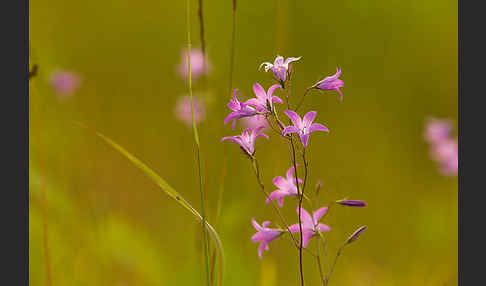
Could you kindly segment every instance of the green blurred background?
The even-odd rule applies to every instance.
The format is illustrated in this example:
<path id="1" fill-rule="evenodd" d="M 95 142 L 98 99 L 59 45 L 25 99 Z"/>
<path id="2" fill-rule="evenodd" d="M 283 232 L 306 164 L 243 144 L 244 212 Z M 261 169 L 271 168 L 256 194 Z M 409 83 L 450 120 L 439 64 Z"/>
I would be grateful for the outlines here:
<path id="1" fill-rule="evenodd" d="M 30 82 L 29 154 L 29 279 L 31 285 L 45 285 L 43 189 L 47 198 L 49 251 L 53 285 L 202 285 L 204 281 L 199 225 L 190 214 L 166 195 L 140 170 L 90 132 L 72 123 L 81 122 L 112 138 L 149 165 L 198 209 L 200 205 L 195 165 L 192 131 L 174 117 L 175 102 L 187 91 L 184 81 L 176 72 L 185 42 L 185 1 L 66 1 L 30 1 L 30 30 L 31 62 L 39 65 L 39 75 Z M 308 86 L 342 68 L 344 101 L 340 102 L 336 92 L 311 93 L 301 111 L 317 110 L 317 120 L 330 128 L 331 134 L 315 134 L 310 141 L 311 167 L 309 187 L 322 180 L 321 206 L 344 197 L 366 200 L 368 208 L 336 208 L 322 221 L 333 228 L 329 235 L 329 251 L 334 254 L 340 243 L 359 226 L 366 224 L 368 228 L 358 242 L 349 246 L 339 261 L 331 285 L 457 285 L 457 178 L 440 175 L 423 139 L 423 130 L 426 116 L 447 117 L 457 122 L 457 1 L 371 1 L 355 0 L 333 1 L 283 1 L 238 1 L 236 48 L 233 87 L 239 88 L 241 98 L 252 97 L 251 85 L 257 81 L 266 88 L 273 83 L 271 76 L 257 69 L 262 61 L 273 61 L 276 55 L 304 57 L 294 65 L 293 93 L 296 97 Z M 249 219 L 278 221 L 272 208 L 265 204 L 248 162 L 235 145 L 219 139 L 240 132 L 222 124 L 229 111 L 226 105 L 231 95 L 228 91 L 232 0 L 204 1 L 207 52 L 213 68 L 211 74 L 194 82 L 194 92 L 205 100 L 209 115 L 200 125 L 204 181 L 210 222 L 218 227 L 226 252 L 225 285 L 299 285 L 298 253 L 286 238 L 273 242 L 261 261 L 257 255 L 257 245 L 249 240 L 254 231 Z M 273 191 L 272 177 L 284 174 L 290 165 L 287 147 L 274 134 L 269 142 L 257 141 L 257 147 L 266 186 Z M 56 67 L 76 71 L 83 79 L 82 85 L 70 99 L 59 100 L 49 83 L 49 75 Z M 317 268 L 312 257 L 305 255 L 306 285 L 320 285 Z M 221 219 L 216 220 L 215 213 L 225 157 L 227 167 Z M 195 47 L 200 46 L 196 1 L 192 0 L 192 39 Z M 295 222 L 295 200 L 287 199 L 283 209 L 290 221 Z"/>

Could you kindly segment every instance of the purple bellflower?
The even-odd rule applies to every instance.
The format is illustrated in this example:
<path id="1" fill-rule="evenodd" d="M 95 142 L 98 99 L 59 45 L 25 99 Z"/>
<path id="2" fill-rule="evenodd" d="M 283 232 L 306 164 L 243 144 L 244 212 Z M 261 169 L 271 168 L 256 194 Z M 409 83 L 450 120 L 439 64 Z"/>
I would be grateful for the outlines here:
<path id="1" fill-rule="evenodd" d="M 267 205 L 270 201 L 277 199 L 281 208 L 283 205 L 283 201 L 285 196 L 298 196 L 297 183 L 302 183 L 301 179 L 296 180 L 293 176 L 294 168 L 293 166 L 289 168 L 286 174 L 286 178 L 279 176 L 275 177 L 273 180 L 274 185 L 279 189 L 274 191 L 267 197 L 266 201 Z"/>
<path id="2" fill-rule="evenodd" d="M 301 140 L 304 147 L 307 146 L 310 133 L 317 131 L 322 131 L 329 132 L 328 128 L 321 124 L 317 123 L 312 123 L 316 115 L 316 111 L 310 111 L 301 119 L 299 115 L 295 112 L 291 110 L 286 110 L 285 113 L 291 120 L 294 125 L 285 127 L 283 131 L 282 130 L 282 135 L 285 136 L 290 133 L 297 133 Z"/>
<path id="3" fill-rule="evenodd" d="M 347 244 L 351 243 L 359 238 L 360 235 L 366 230 L 367 226 L 361 226 L 361 227 L 357 229 L 354 233 L 349 236 L 346 242 Z"/>
<path id="4" fill-rule="evenodd" d="M 253 88 L 256 98 L 251 98 L 244 103 L 254 106 L 259 113 L 271 113 L 273 110 L 273 103 L 277 102 L 278 103 L 284 103 L 279 97 L 273 95 L 274 91 L 279 87 L 281 90 L 281 86 L 277 84 L 270 87 L 267 93 L 260 84 L 256 83 L 253 86 Z"/>
<path id="5" fill-rule="evenodd" d="M 268 243 L 269 243 L 279 237 L 283 232 L 283 231 L 277 229 L 273 229 L 266 227 L 271 223 L 268 221 L 264 221 L 261 226 L 256 222 L 254 218 L 252 218 L 252 223 L 254 227 L 257 231 L 251 238 L 253 242 L 260 242 L 260 244 L 258 250 L 258 254 L 261 260 L 263 250 L 264 250 L 268 251 L 269 249 Z"/>
<path id="6" fill-rule="evenodd" d="M 300 216 L 302 224 L 302 246 L 305 248 L 312 237 L 318 234 L 318 232 L 326 232 L 330 231 L 330 227 L 324 224 L 318 223 L 318 222 L 327 211 L 329 207 L 323 207 L 313 212 L 312 217 L 305 209 L 301 208 L 301 212 Z M 300 228 L 299 223 L 289 226 L 289 230 L 292 232 L 300 232 Z M 299 207 L 297 207 L 297 212 L 299 215 Z"/>
<path id="7" fill-rule="evenodd" d="M 264 126 L 260 126 L 260 127 L 254 129 L 250 128 L 245 129 L 241 135 L 234 136 L 230 137 L 223 137 L 221 141 L 227 140 L 231 140 L 235 143 L 239 144 L 244 153 L 250 157 L 252 157 L 255 152 L 255 150 L 254 146 L 256 138 L 260 137 L 260 136 L 264 137 L 268 139 L 268 135 L 259 132 L 264 128 Z"/>
<path id="8" fill-rule="evenodd" d="M 237 120 L 241 118 L 254 116 L 257 113 L 255 109 L 249 105 L 247 103 L 238 101 L 236 94 L 238 89 L 234 89 L 233 94 L 233 99 L 228 103 L 228 107 L 233 111 L 225 118 L 224 123 L 225 124 L 230 121 L 233 120 L 232 127 L 234 130 L 236 121 Z"/>
<path id="9" fill-rule="evenodd" d="M 335 202 L 337 203 L 344 206 L 357 207 L 365 207 L 366 205 L 367 204 L 363 201 L 357 200 L 340 200 Z"/>
<path id="10" fill-rule="evenodd" d="M 340 99 L 342 102 L 343 98 L 343 95 L 339 88 L 344 86 L 344 82 L 338 77 L 341 75 L 341 69 L 338 68 L 336 74 L 326 77 L 322 80 L 316 83 L 315 86 L 317 89 L 326 90 L 336 90 L 340 95 Z"/>
<path id="11" fill-rule="evenodd" d="M 260 65 L 260 69 L 263 65 L 266 73 L 268 70 L 272 70 L 276 79 L 280 82 L 283 83 L 285 82 L 287 78 L 287 74 L 291 74 L 291 64 L 292 62 L 300 60 L 301 57 L 296 58 L 294 57 L 290 57 L 285 60 L 282 56 L 277 56 L 273 64 L 269 62 L 265 62 Z"/>

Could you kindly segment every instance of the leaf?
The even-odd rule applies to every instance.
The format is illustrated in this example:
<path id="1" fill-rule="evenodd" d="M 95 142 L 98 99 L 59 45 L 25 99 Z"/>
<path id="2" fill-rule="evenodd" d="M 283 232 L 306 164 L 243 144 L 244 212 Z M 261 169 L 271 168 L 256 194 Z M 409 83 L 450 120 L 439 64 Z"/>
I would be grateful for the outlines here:
<path id="1" fill-rule="evenodd" d="M 145 164 L 121 146 L 111 139 L 98 132 L 95 131 L 96 135 L 100 137 L 106 143 L 112 147 L 124 156 L 140 169 L 154 181 L 168 196 L 172 198 L 182 206 L 189 211 L 202 223 L 202 217 L 197 210 L 193 207 L 173 188 L 162 178 L 150 168 Z M 222 280 L 224 269 L 224 255 L 223 246 L 221 240 L 219 236 L 213 227 L 205 220 L 205 226 L 209 233 L 215 245 L 220 258 L 220 285 L 222 285 Z M 80 126 L 87 127 L 82 125 Z"/>

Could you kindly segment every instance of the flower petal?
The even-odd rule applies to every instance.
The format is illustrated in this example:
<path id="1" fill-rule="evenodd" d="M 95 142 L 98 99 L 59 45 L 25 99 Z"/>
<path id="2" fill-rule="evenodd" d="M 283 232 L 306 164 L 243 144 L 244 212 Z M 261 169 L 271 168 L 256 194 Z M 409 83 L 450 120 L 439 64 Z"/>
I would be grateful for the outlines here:
<path id="1" fill-rule="evenodd" d="M 274 62 L 274 65 L 282 65 L 284 62 L 284 58 L 281 56 L 277 56 Z"/>
<path id="2" fill-rule="evenodd" d="M 289 231 L 293 233 L 296 232 L 300 232 L 300 228 L 298 223 L 296 224 L 290 225 L 288 228 Z"/>
<path id="3" fill-rule="evenodd" d="M 324 224 L 319 223 L 317 226 L 317 229 L 322 232 L 327 232 L 331 230 L 332 229 L 328 226 Z"/>
<path id="4" fill-rule="evenodd" d="M 282 190 L 276 190 L 269 194 L 269 195 L 266 200 L 266 202 L 267 204 L 273 200 L 277 199 L 279 200 L 283 199 L 283 197 L 287 195 L 287 192 L 286 192 Z M 283 200 L 281 205 L 279 202 L 279 204 L 282 208 L 283 202 Z"/>
<path id="5" fill-rule="evenodd" d="M 295 112 L 291 110 L 286 110 L 284 113 L 290 118 L 296 128 L 301 129 L 301 121 L 302 123 L 300 116 Z"/>
<path id="6" fill-rule="evenodd" d="M 262 223 L 262 227 L 264 228 L 268 227 L 268 226 L 270 223 L 270 221 L 265 221 Z"/>
<path id="7" fill-rule="evenodd" d="M 262 229 L 261 226 L 257 223 L 255 219 L 252 217 L 252 223 L 255 229 L 259 231 L 263 230 Z"/>
<path id="8" fill-rule="evenodd" d="M 301 208 L 301 212 L 300 215 L 303 226 L 304 229 L 304 227 L 309 228 L 309 227 L 313 228 L 314 224 L 313 223 L 312 218 L 308 212 L 303 208 Z M 297 205 L 297 214 L 299 214 L 299 208 Z"/>
<path id="9" fill-rule="evenodd" d="M 265 100 L 266 96 L 265 90 L 263 88 L 259 83 L 255 83 L 253 86 L 254 94 L 255 92 L 256 97 L 260 99 Z"/>
<path id="10" fill-rule="evenodd" d="M 323 207 L 313 212 L 313 217 L 314 223 L 317 223 L 328 210 L 328 207 Z"/>
<path id="11" fill-rule="evenodd" d="M 305 114 L 302 121 L 304 126 L 307 127 L 311 126 L 312 123 L 315 118 L 316 114 L 316 111 L 309 111 L 309 112 Z"/>
<path id="12" fill-rule="evenodd" d="M 299 129 L 294 126 L 287 126 L 287 128 L 286 126 L 282 132 L 282 136 L 285 136 L 290 133 L 298 133 L 299 131 Z"/>
<path id="13" fill-rule="evenodd" d="M 237 142 L 234 137 L 224 137 L 220 140 L 222 141 L 226 140 L 230 140 L 234 142 L 234 143 L 238 143 Z"/>
<path id="14" fill-rule="evenodd" d="M 273 85 L 268 89 L 267 96 L 268 98 L 272 98 L 272 96 L 274 92 L 277 88 L 282 89 L 281 85 L 277 84 L 274 85 Z"/>
<path id="15" fill-rule="evenodd" d="M 292 180 L 294 173 L 294 166 L 291 166 L 287 171 L 286 173 L 287 181 L 292 181 Z M 293 180 L 294 182 L 292 183 L 295 183 L 295 179 Z M 295 165 L 298 166 L 298 164 Z"/>
<path id="16" fill-rule="evenodd" d="M 263 62 L 259 67 L 258 69 L 260 70 L 262 66 L 266 66 L 264 68 L 266 73 L 273 65 L 274 64 L 267 62 Z"/>
<path id="17" fill-rule="evenodd" d="M 329 129 L 323 125 L 318 123 L 313 123 L 310 127 L 308 131 L 308 133 L 311 133 L 315 131 L 322 131 L 329 132 Z"/>
<path id="18" fill-rule="evenodd" d="M 312 231 L 304 231 L 302 237 L 302 244 L 303 248 L 306 248 L 310 240 L 314 235 L 314 232 Z"/>
<path id="19" fill-rule="evenodd" d="M 283 102 L 281 98 L 280 100 L 280 98 L 276 96 L 272 96 L 272 102 L 275 103 L 280 103 L 282 104 Z"/>
<path id="20" fill-rule="evenodd" d="M 264 242 L 263 242 L 259 245 L 258 254 L 260 258 L 261 260 L 262 258 L 262 253 L 264 249 L 268 250 L 268 247 L 266 243 Z"/>
<path id="21" fill-rule="evenodd" d="M 277 187 L 281 189 L 285 188 L 286 184 L 286 180 L 282 177 L 280 176 L 276 176 L 273 180 L 273 184 Z"/>
<path id="22" fill-rule="evenodd" d="M 303 134 L 305 135 L 300 135 L 300 138 L 305 149 L 306 146 L 307 147 L 309 136 L 309 134 Z"/>
<path id="23" fill-rule="evenodd" d="M 302 57 L 296 57 L 298 58 L 294 57 L 290 57 L 286 59 L 284 63 L 284 64 L 288 66 L 289 63 L 300 60 Z"/>

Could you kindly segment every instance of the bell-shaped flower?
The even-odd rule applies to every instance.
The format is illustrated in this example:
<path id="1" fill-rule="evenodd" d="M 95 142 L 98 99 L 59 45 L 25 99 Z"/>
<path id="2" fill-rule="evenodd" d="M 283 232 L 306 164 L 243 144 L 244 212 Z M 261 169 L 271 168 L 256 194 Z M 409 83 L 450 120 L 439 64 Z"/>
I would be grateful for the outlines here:
<path id="1" fill-rule="evenodd" d="M 304 147 L 307 146 L 310 133 L 317 131 L 322 131 L 329 132 L 328 128 L 321 124 L 317 123 L 312 123 L 316 115 L 316 111 L 311 111 L 306 114 L 303 119 L 295 112 L 291 110 L 286 110 L 285 113 L 291 120 L 294 125 L 285 127 L 283 131 L 282 130 L 282 135 L 285 136 L 290 133 L 297 133 L 301 140 Z"/>
<path id="2" fill-rule="evenodd" d="M 261 260 L 263 250 L 264 250 L 268 251 L 269 249 L 268 243 L 269 243 L 279 237 L 284 231 L 277 229 L 273 229 L 266 227 L 271 223 L 268 221 L 264 221 L 261 226 L 256 222 L 254 218 L 252 218 L 252 223 L 254 227 L 257 231 L 251 238 L 253 242 L 260 242 L 260 244 L 258 250 L 258 254 Z"/>
<path id="3" fill-rule="evenodd" d="M 280 82 L 283 83 L 286 81 L 288 73 L 289 75 L 291 71 L 291 64 L 292 62 L 300 60 L 301 57 L 296 58 L 294 57 L 290 57 L 285 60 L 282 56 L 277 56 L 273 64 L 269 62 L 265 62 L 260 65 L 260 69 L 263 65 L 266 73 L 268 70 L 272 70 L 276 79 Z"/>
<path id="4" fill-rule="evenodd" d="M 329 207 L 323 207 L 313 212 L 312 217 L 305 209 L 301 208 L 300 218 L 302 225 L 302 245 L 305 249 L 312 237 L 316 235 L 320 232 L 326 232 L 330 231 L 330 227 L 324 224 L 318 223 L 318 222 L 327 211 Z M 296 232 L 300 232 L 300 227 L 299 223 L 289 226 L 289 230 L 293 233 Z M 297 212 L 299 215 L 299 207 L 297 207 Z"/>
<path id="5" fill-rule="evenodd" d="M 339 88 L 344 86 L 344 82 L 338 77 L 341 75 L 341 69 L 338 68 L 336 74 L 329 76 L 318 82 L 314 85 L 317 89 L 326 90 L 336 90 L 340 95 L 340 100 L 343 100 L 343 95 Z"/>
<path id="6" fill-rule="evenodd" d="M 256 108 L 259 113 L 268 113 L 272 112 L 273 108 L 273 103 L 277 102 L 278 103 L 284 103 L 279 97 L 273 95 L 274 91 L 279 87 L 281 90 L 281 86 L 277 84 L 270 87 L 266 93 L 263 88 L 260 84 L 256 83 L 253 86 L 253 88 L 256 98 L 252 98 L 246 101 L 245 103 L 250 105 Z"/>
<path id="7" fill-rule="evenodd" d="M 244 102 L 240 102 L 237 98 L 236 94 L 238 89 L 234 89 L 233 95 L 233 99 L 228 103 L 228 107 L 233 111 L 225 118 L 224 123 L 225 124 L 230 121 L 233 120 L 232 127 L 234 130 L 235 126 L 236 120 L 241 119 L 239 118 L 250 117 L 256 115 L 256 109 Z"/>
<path id="8" fill-rule="evenodd" d="M 230 137 L 223 137 L 221 141 L 228 140 L 230 140 L 240 145 L 240 147 L 244 153 L 250 157 L 252 157 L 255 152 L 255 150 L 254 146 L 256 138 L 260 137 L 264 137 L 268 139 L 268 135 L 267 135 L 262 132 L 260 132 L 264 127 L 265 126 L 261 126 L 259 127 L 254 129 L 250 128 L 245 129 L 241 135 L 234 136 Z"/>
<path id="9" fill-rule="evenodd" d="M 281 208 L 283 205 L 283 201 L 285 196 L 298 196 L 297 183 L 302 183 L 301 179 L 296 180 L 293 175 L 294 167 L 293 167 L 289 168 L 286 174 L 286 178 L 280 177 L 282 176 L 277 176 L 273 179 L 273 183 L 278 189 L 274 191 L 266 198 L 266 204 L 273 200 L 277 199 Z"/>

